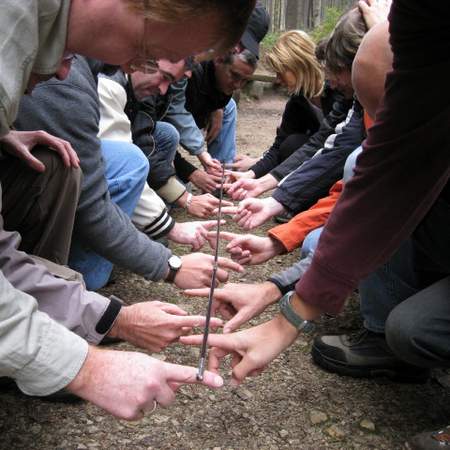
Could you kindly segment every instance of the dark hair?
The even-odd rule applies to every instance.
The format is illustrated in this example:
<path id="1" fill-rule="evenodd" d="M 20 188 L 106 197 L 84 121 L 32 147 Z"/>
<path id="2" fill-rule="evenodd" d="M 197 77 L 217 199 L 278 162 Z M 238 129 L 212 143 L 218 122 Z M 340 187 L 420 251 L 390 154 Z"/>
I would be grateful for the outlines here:
<path id="1" fill-rule="evenodd" d="M 352 64 L 360 44 L 364 36 L 368 30 L 359 8 L 354 8 L 343 15 L 334 29 L 328 40 L 325 51 L 325 63 L 326 69 L 332 73 L 338 73 L 347 70 L 351 71 Z"/>
<path id="2" fill-rule="evenodd" d="M 315 53 L 316 59 L 321 63 L 325 63 L 326 49 L 328 42 L 329 37 L 325 37 L 320 40 L 316 45 Z"/>
<path id="3" fill-rule="evenodd" d="M 240 52 L 229 52 L 224 56 L 222 58 L 222 64 L 226 65 L 230 65 L 234 63 L 235 59 L 237 58 L 241 60 L 245 63 L 249 65 L 253 68 L 256 68 L 258 62 L 257 57 L 249 50 L 245 49 Z"/>

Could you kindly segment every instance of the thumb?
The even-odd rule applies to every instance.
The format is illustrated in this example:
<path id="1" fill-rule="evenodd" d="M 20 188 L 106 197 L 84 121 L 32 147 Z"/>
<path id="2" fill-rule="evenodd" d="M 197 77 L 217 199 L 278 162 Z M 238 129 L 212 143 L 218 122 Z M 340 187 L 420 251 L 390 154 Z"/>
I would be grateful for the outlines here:
<path id="1" fill-rule="evenodd" d="M 246 353 L 238 364 L 234 366 L 232 373 L 233 377 L 232 384 L 236 384 L 238 385 L 242 383 L 245 379 L 248 376 L 255 370 L 260 369 L 255 364 L 255 363 L 248 358 Z"/>
<path id="2" fill-rule="evenodd" d="M 241 309 L 240 311 L 228 321 L 226 323 L 224 326 L 223 331 L 224 334 L 233 332 L 248 320 L 245 313 Z"/>
<path id="3" fill-rule="evenodd" d="M 21 159 L 30 167 L 40 173 L 44 172 L 46 168 L 44 164 L 38 159 L 32 155 L 30 151 L 26 150 L 22 151 L 24 152 L 19 152 L 21 153 L 15 156 L 17 156 Z"/>

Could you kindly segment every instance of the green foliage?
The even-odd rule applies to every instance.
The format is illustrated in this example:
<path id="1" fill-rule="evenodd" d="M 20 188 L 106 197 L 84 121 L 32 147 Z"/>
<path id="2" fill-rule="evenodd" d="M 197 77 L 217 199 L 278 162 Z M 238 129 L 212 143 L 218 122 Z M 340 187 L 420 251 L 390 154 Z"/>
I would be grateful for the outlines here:
<path id="1" fill-rule="evenodd" d="M 329 7 L 325 9 L 324 18 L 321 24 L 312 30 L 310 34 L 313 39 L 316 43 L 320 41 L 323 38 L 327 37 L 331 32 L 334 28 L 339 18 L 343 14 L 344 10 L 337 7 Z"/>
<path id="2" fill-rule="evenodd" d="M 264 51 L 267 51 L 271 49 L 274 45 L 282 33 L 280 32 L 270 32 L 269 34 L 268 32 L 261 43 L 261 46 Z"/>

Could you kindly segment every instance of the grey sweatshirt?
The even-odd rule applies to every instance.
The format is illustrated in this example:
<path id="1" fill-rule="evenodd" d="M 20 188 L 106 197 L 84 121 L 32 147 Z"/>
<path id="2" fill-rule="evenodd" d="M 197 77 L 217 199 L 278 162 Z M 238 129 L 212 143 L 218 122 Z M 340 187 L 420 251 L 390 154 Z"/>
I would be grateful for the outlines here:
<path id="1" fill-rule="evenodd" d="M 78 56 L 73 61 L 69 77 L 63 81 L 59 81 L 54 78 L 37 86 L 31 96 L 27 96 L 22 99 L 16 126 L 18 130 L 34 130 L 41 129 L 70 142 L 78 155 L 83 173 L 82 189 L 75 221 L 74 235 L 89 248 L 114 264 L 132 271 L 152 280 L 162 279 L 166 273 L 171 252 L 162 245 L 153 241 L 146 235 L 136 229 L 127 215 L 111 200 L 105 176 L 105 168 L 98 137 L 99 107 L 96 79 L 86 59 Z"/>

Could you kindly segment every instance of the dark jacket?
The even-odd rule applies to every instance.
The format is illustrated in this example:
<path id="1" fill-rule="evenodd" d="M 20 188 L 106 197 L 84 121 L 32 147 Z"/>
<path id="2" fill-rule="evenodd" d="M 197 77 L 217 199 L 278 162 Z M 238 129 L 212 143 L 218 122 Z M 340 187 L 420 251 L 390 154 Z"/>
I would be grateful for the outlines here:
<path id="1" fill-rule="evenodd" d="M 280 164 L 283 160 L 280 151 L 280 147 L 288 136 L 294 134 L 303 134 L 309 137 L 318 130 L 322 119 L 322 115 L 317 108 L 310 103 L 302 94 L 292 95 L 286 104 L 281 123 L 277 130 L 276 137 L 271 147 L 266 151 L 261 159 L 249 169 L 255 173 L 255 177 L 259 178 L 266 174 Z"/>
<path id="2" fill-rule="evenodd" d="M 363 120 L 363 109 L 356 99 L 345 122 L 337 126 L 334 135 L 329 137 L 320 154 L 303 163 L 300 167 L 283 180 L 273 194 L 274 198 L 289 210 L 297 213 L 306 209 L 323 197 L 327 195 L 331 186 L 343 176 L 343 169 L 347 158 L 351 152 L 360 146 L 365 136 L 365 132 Z"/>
<path id="3" fill-rule="evenodd" d="M 186 108 L 193 116 L 198 127 L 201 129 L 205 128 L 208 124 L 211 112 L 224 107 L 232 97 L 223 93 L 216 88 L 215 66 L 213 61 L 208 61 L 196 65 L 188 82 L 186 89 Z"/>
<path id="4" fill-rule="evenodd" d="M 345 99 L 339 94 L 333 104 L 331 111 L 326 114 L 321 123 L 319 128 L 310 138 L 306 143 L 275 168 L 271 170 L 270 174 L 278 180 L 281 180 L 290 173 L 295 170 L 305 161 L 309 159 L 322 147 L 329 136 L 334 133 L 335 127 L 344 120 L 352 104 L 352 99 Z"/>

